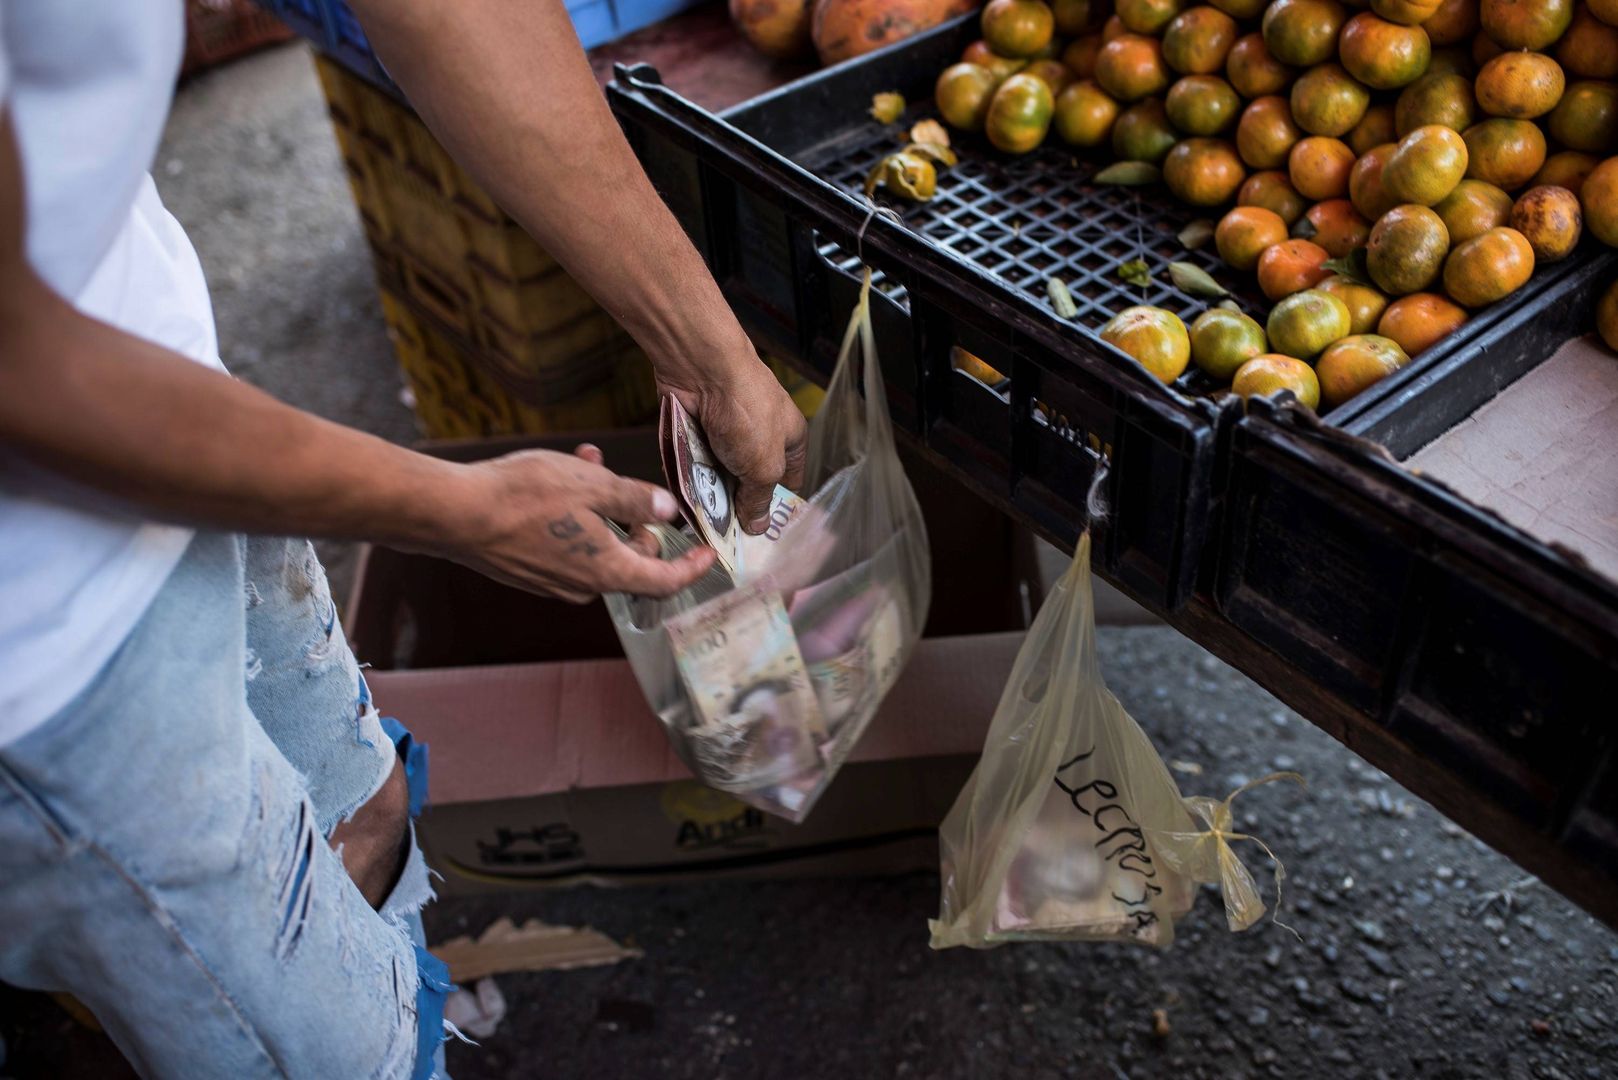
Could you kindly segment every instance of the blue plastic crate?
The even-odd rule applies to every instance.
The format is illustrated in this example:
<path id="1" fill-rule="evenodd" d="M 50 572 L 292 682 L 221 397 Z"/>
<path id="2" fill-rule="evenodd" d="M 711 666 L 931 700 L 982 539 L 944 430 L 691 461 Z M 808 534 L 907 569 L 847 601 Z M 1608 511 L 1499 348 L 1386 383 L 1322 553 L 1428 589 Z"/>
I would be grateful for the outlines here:
<path id="1" fill-rule="evenodd" d="M 276 14 L 295 31 L 358 75 L 396 93 L 396 88 L 377 59 L 355 15 L 344 0 L 256 0 L 262 6 Z M 600 46 L 694 6 L 703 0 L 568 0 L 567 7 L 584 48 Z"/>

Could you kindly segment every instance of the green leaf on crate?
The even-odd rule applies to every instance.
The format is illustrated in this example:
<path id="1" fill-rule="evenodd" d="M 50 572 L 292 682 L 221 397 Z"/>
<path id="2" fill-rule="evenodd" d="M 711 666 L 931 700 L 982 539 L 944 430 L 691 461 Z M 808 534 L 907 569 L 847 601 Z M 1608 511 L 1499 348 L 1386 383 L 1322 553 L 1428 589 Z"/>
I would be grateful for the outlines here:
<path id="1" fill-rule="evenodd" d="M 889 124 L 896 122 L 902 115 L 906 107 L 905 97 L 896 92 L 881 92 L 873 95 L 869 113 L 878 123 Z"/>
<path id="2" fill-rule="evenodd" d="M 1152 184 L 1161 180 L 1161 172 L 1158 167 L 1147 162 L 1135 161 L 1116 162 L 1094 174 L 1093 182 L 1100 184 L 1131 186 L 1139 186 Z"/>
<path id="3" fill-rule="evenodd" d="M 1171 279 L 1176 288 L 1189 295 L 1202 298 L 1212 298 L 1228 296 L 1228 291 L 1200 267 L 1184 262 L 1171 262 L 1168 267 Z"/>
<path id="4" fill-rule="evenodd" d="M 1327 260 L 1321 264 L 1323 268 L 1365 285 L 1374 285 L 1367 267 L 1366 250 L 1363 246 L 1350 251 L 1347 255 Z"/>
<path id="5" fill-rule="evenodd" d="M 1117 269 L 1117 275 L 1122 281 L 1145 288 L 1150 285 L 1152 280 L 1149 268 L 1144 259 L 1137 258 L 1120 264 Z"/>
<path id="6" fill-rule="evenodd" d="M 1290 230 L 1291 237 L 1300 239 L 1311 240 L 1317 235 L 1317 230 L 1313 222 L 1306 215 L 1299 217 Z"/>
<path id="7" fill-rule="evenodd" d="M 1242 313 L 1242 309 L 1239 303 L 1232 299 L 1226 298 L 1214 306 L 1223 309 Z"/>
<path id="8" fill-rule="evenodd" d="M 1069 289 L 1063 282 L 1053 277 L 1047 280 L 1047 290 L 1054 309 L 1061 318 L 1070 320 L 1076 317 L 1078 313 L 1078 309 Z"/>
<path id="9" fill-rule="evenodd" d="M 1208 219 L 1199 219 L 1190 223 L 1178 233 L 1178 239 L 1181 245 L 1188 250 L 1198 250 L 1204 246 L 1213 238 L 1215 230 L 1215 222 Z"/>

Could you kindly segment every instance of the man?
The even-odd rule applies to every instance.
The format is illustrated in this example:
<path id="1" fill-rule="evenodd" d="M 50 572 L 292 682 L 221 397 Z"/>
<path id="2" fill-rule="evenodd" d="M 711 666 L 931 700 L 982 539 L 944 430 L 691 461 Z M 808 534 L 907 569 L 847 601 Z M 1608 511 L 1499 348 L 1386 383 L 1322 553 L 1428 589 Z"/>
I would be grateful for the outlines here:
<path id="1" fill-rule="evenodd" d="M 408 737 L 384 731 L 337 623 L 323 573 L 307 544 L 257 534 L 362 538 L 455 559 L 511 584 L 581 602 L 607 589 L 666 595 L 706 572 L 712 552 L 660 563 L 641 525 L 676 513 L 668 492 L 612 475 L 591 447 L 574 456 L 529 452 L 470 466 L 436 461 L 294 410 L 222 374 L 201 266 L 148 177 L 182 50 L 182 0 L 4 0 L 0 19 L 0 978 L 21 986 L 69 990 L 90 1005 L 137 1069 L 149 1076 L 427 1077 L 440 1059 L 443 970 L 422 951 L 418 910 L 431 893 L 409 830 Z M 741 478 L 737 512 L 759 531 L 774 483 L 798 483 L 804 423 L 756 356 L 693 248 L 653 192 L 605 107 L 559 0 L 355 0 L 383 59 L 447 147 L 643 344 L 663 385 L 700 419 L 719 458 Z M 642 533 L 640 545 L 617 541 L 604 518 Z"/>

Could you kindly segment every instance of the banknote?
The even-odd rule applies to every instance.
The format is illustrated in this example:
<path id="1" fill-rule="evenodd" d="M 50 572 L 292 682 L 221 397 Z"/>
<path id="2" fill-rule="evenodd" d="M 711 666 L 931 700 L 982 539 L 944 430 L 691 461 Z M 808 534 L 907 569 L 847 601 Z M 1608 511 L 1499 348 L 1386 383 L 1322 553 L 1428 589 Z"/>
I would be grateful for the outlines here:
<path id="1" fill-rule="evenodd" d="M 762 575 L 790 523 L 799 515 L 808 502 L 780 485 L 775 488 L 764 533 L 756 535 L 747 533 L 738 517 L 735 499 L 738 484 L 708 447 L 696 422 L 674 396 L 666 394 L 660 406 L 660 451 L 668 484 L 684 516 L 739 583 Z"/>
<path id="2" fill-rule="evenodd" d="M 665 621 L 680 678 L 692 703 L 693 725 L 685 734 L 707 777 L 739 790 L 784 780 L 816 766 L 820 760 L 819 745 L 826 740 L 826 725 L 781 596 L 767 589 L 737 588 Z"/>

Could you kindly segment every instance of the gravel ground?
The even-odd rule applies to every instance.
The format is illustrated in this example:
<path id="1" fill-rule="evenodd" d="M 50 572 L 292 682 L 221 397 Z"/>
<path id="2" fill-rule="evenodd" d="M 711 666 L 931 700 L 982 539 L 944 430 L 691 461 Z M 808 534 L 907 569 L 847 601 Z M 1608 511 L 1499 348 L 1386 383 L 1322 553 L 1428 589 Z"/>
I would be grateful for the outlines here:
<path id="1" fill-rule="evenodd" d="M 596 926 L 645 950 L 645 957 L 606 969 L 499 977 L 511 1013 L 480 1048 L 451 1045 L 450 1069 L 458 1079 L 531 1076 L 786 1077 L 851 1076 L 986 1077 L 1271 1076 L 1598 1077 L 1618 1074 L 1618 937 L 1469 836 L 1202 650 L 1165 628 L 1103 629 L 1101 654 L 1112 688 L 1155 741 L 1188 792 L 1220 794 L 1270 770 L 1297 769 L 1311 782 L 1308 793 L 1277 785 L 1242 797 L 1238 822 L 1263 836 L 1287 862 L 1283 918 L 1299 936 L 1269 923 L 1241 936 L 1225 932 L 1216 896 L 1204 896 L 1167 953 L 1097 945 L 1024 945 L 987 952 L 929 952 L 924 919 L 937 912 L 936 876 L 517 894 L 441 902 L 427 913 L 432 938 L 479 931 L 499 915 Z M 307 58 L 293 45 L 199 78 L 181 92 L 158 165 L 164 197 L 191 231 L 213 284 L 226 360 L 237 374 L 299 405 L 402 442 L 414 437 L 374 302 L 369 267 Z M 0 1028 L 11 1053 L 0 1073 L 16 1076 L 126 1076 L 107 1044 L 76 1026 L 46 998 L 0 994 Z M 340 589 L 347 580 L 346 549 L 324 550 Z"/>

